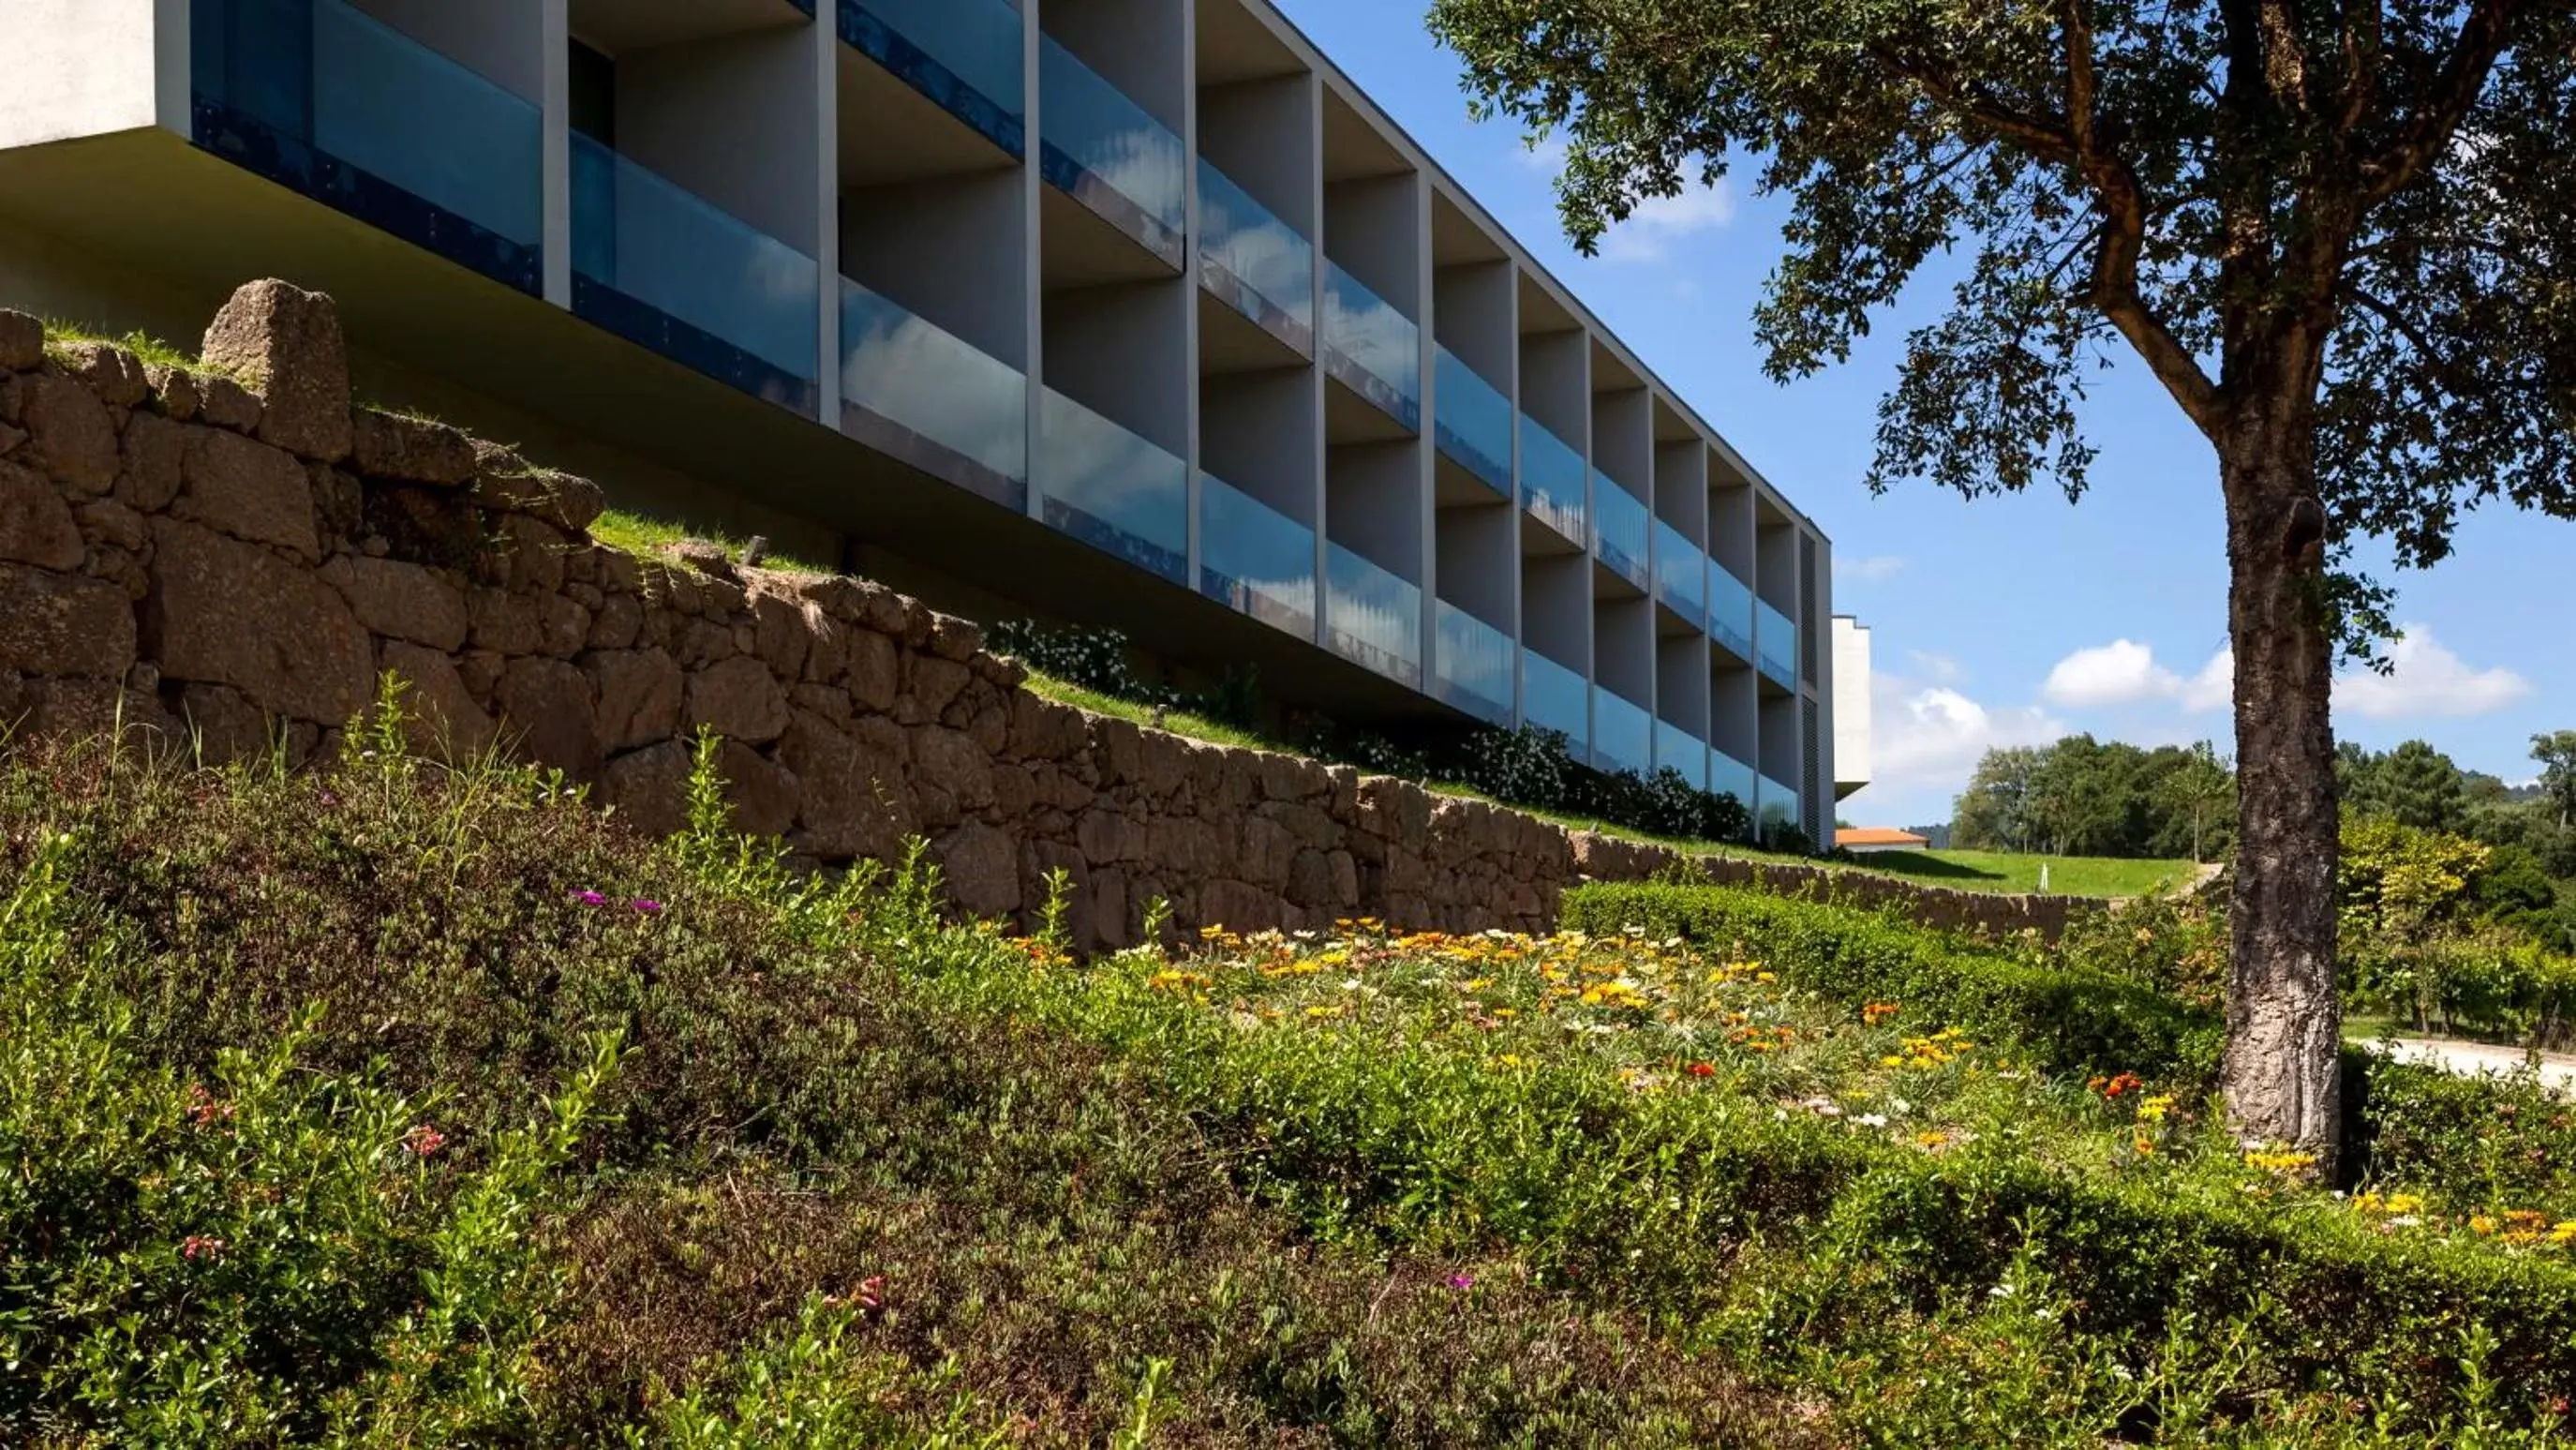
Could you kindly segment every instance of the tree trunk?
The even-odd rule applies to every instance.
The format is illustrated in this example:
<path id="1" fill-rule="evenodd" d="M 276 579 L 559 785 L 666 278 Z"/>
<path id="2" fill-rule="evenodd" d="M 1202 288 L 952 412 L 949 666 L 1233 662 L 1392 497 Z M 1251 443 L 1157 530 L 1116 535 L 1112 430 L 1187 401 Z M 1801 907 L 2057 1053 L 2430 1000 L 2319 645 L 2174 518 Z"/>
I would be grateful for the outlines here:
<path id="1" fill-rule="evenodd" d="M 2233 956 L 2222 1084 L 2231 1120 L 2242 1137 L 2316 1154 L 2320 1174 L 2332 1174 L 2340 1129 L 2340 1025 L 2335 972 L 2338 829 L 2330 706 L 2334 649 L 2322 603 L 2325 519 L 2317 488 L 2310 425 L 2296 408 L 2245 410 L 2220 446 L 2227 510 L 2241 821 L 2232 913 Z"/>

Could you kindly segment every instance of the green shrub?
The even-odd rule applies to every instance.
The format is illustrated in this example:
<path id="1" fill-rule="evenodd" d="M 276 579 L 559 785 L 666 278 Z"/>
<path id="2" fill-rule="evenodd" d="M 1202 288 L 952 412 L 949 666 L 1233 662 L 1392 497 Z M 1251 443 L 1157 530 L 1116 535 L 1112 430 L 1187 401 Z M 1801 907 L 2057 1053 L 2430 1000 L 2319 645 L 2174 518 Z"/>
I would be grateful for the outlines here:
<path id="1" fill-rule="evenodd" d="M 2216 1014 L 2124 976 L 1956 943 L 1888 915 L 1724 886 L 1594 883 L 1565 893 L 1563 925 L 1600 936 L 1636 927 L 1652 938 L 1678 938 L 1714 950 L 1736 949 L 1756 955 L 1782 979 L 1846 1003 L 1892 1002 L 1919 1021 L 1963 1027 L 1983 1040 L 2011 1043 L 2042 1067 L 2079 1077 L 2133 1072 L 2163 1078 L 2194 1092 L 2213 1079 L 2224 1028 Z"/>
<path id="2" fill-rule="evenodd" d="M 529 1238 L 548 1179 L 569 1155 L 616 1058 L 604 1039 L 532 1126 L 454 1136 L 442 1102 L 393 1092 L 373 1072 L 311 1072 L 312 1015 L 302 1013 L 260 1046 L 219 1050 L 196 1081 L 146 1055 L 136 1007 L 68 932 L 71 838 L 42 841 L 0 910 L 0 1217 L 0 1438 L 16 1443 L 60 1437 L 142 1444 L 256 1445 L 324 1438 L 424 1444 L 487 1442 L 527 1430 L 536 1348 L 563 1286 Z"/>

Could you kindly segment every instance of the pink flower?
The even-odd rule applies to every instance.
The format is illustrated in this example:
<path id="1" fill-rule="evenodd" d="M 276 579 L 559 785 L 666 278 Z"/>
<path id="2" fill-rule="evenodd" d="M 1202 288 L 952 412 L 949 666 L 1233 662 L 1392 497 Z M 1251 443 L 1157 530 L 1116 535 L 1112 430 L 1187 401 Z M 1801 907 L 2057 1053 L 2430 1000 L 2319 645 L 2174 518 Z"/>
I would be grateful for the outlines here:
<path id="1" fill-rule="evenodd" d="M 191 1261 L 201 1258 L 212 1259 L 218 1257 L 229 1247 L 226 1241 L 218 1237 L 191 1235 L 182 1241 L 183 1256 Z"/>
<path id="2" fill-rule="evenodd" d="M 409 1131 L 404 1139 L 405 1146 L 423 1159 L 438 1153 L 448 1142 L 447 1136 L 429 1125 L 418 1125 Z"/>
<path id="3" fill-rule="evenodd" d="M 1471 1275 L 1463 1272 L 1451 1275 L 1447 1282 L 1453 1290 L 1463 1292 L 1469 1290 L 1472 1286 L 1474 1281 Z"/>
<path id="4" fill-rule="evenodd" d="M 655 900 L 640 898 L 630 901 L 630 909 L 638 913 L 648 915 L 659 914 L 665 910 L 664 904 Z"/>
<path id="5" fill-rule="evenodd" d="M 572 893 L 569 899 L 575 903 L 596 907 L 608 905 L 609 899 L 605 895 L 594 890 L 585 890 Z"/>

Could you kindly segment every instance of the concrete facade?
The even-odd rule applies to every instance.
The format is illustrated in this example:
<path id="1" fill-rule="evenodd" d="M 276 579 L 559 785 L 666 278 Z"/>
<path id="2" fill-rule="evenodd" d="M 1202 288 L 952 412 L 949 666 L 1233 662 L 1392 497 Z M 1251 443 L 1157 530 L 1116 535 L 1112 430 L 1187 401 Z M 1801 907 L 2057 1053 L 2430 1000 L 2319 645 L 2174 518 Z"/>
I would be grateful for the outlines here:
<path id="1" fill-rule="evenodd" d="M 1839 782 L 1829 541 L 1263 0 L 137 0 L 8 8 L 0 100 L 0 295 L 105 329 L 184 337 L 244 277 L 284 274 L 333 294 L 364 345 L 352 361 L 361 392 L 511 439 L 599 478 L 614 504 L 745 534 L 888 581 L 960 613 L 1112 625 L 1184 670 L 1252 666 L 1281 701 L 1367 720 L 1547 725 L 1604 769 L 1668 769 L 1820 836 Z"/>

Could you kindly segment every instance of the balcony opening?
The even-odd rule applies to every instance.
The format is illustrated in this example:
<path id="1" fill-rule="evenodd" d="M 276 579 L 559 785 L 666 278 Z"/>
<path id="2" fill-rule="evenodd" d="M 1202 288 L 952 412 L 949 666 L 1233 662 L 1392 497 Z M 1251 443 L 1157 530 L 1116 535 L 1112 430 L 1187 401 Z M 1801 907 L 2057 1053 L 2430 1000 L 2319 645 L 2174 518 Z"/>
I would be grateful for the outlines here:
<path id="1" fill-rule="evenodd" d="M 1125 267 L 1149 260 L 1164 274 L 1177 273 L 1184 264 L 1188 159 L 1184 143 L 1188 96 L 1184 0 L 1054 0 L 1039 10 L 1040 167 L 1049 185 L 1045 219 L 1051 251 L 1063 231 L 1066 247 L 1083 252 L 1137 252 Z M 1103 256 L 1088 263 L 1097 269 L 1121 266 Z"/>
<path id="2" fill-rule="evenodd" d="M 191 36 L 192 138 L 197 145 L 246 169 L 503 284 L 534 295 L 543 290 L 543 38 L 536 14 L 511 0 L 460 0 L 435 8 L 372 0 L 193 0 Z"/>
<path id="3" fill-rule="evenodd" d="M 1323 171 L 1324 187 L 1321 346 L 1335 411 L 1347 428 L 1393 437 L 1416 435 L 1421 427 L 1423 350 L 1420 322 L 1428 299 L 1422 294 L 1422 177 L 1368 117 L 1337 91 L 1326 90 L 1323 111 Z"/>
<path id="4" fill-rule="evenodd" d="M 1591 733 L 1592 600 L 1587 559 L 1573 552 L 1529 553 L 1525 543 L 1534 530 L 1523 526 L 1525 546 L 1520 563 L 1522 670 L 1522 719 L 1526 726 L 1563 733 L 1577 759 L 1589 759 Z"/>
<path id="5" fill-rule="evenodd" d="M 1300 363 L 1315 357 L 1317 286 L 1316 238 L 1320 231 L 1317 84 L 1291 49 L 1235 0 L 1203 0 L 1198 6 L 1197 92 L 1198 136 L 1197 186 L 1202 288 L 1202 352 L 1216 366 L 1238 371 Z"/>
<path id="6" fill-rule="evenodd" d="M 572 146 L 573 311 L 590 321 L 740 390 L 812 417 L 819 411 L 821 306 L 818 93 L 805 12 L 786 0 L 733 0 L 705 7 L 629 6 L 582 0 L 574 5 L 569 84 L 578 100 Z"/>
<path id="7" fill-rule="evenodd" d="M 1361 442 L 1330 445 L 1326 457 L 1325 638 L 1328 646 L 1348 659 L 1400 683 L 1419 689 L 1423 678 L 1425 617 L 1421 577 L 1424 555 L 1421 460 L 1418 445 L 1408 442 Z"/>
<path id="8" fill-rule="evenodd" d="M 1515 422 L 1512 398 L 1517 382 L 1515 267 L 1498 243 L 1446 193 L 1435 191 L 1433 199 L 1434 301 L 1435 336 L 1432 413 L 1443 495 L 1479 493 L 1508 503 L 1514 496 Z"/>
<path id="9" fill-rule="evenodd" d="M 1652 723 L 1656 662 L 1651 603 L 1640 594 L 1615 593 L 1606 597 L 1596 592 L 1594 603 L 1594 651 L 1595 689 L 1592 758 L 1597 769 L 1650 774 L 1653 768 L 1654 743 Z M 1596 590 L 1601 577 L 1595 570 Z"/>
<path id="10" fill-rule="evenodd" d="M 892 80 L 846 43 L 839 48 L 839 255 L 833 302 L 840 308 L 840 356 L 834 375 L 841 430 L 913 466 L 1017 511 L 1026 509 L 1028 473 L 1028 205 L 1021 171 L 1008 154 L 912 97 L 890 109 L 880 104 Z M 878 6 L 885 15 L 912 15 L 905 7 Z"/>
<path id="11" fill-rule="evenodd" d="M 1760 748 L 1755 763 L 1757 801 L 1753 808 L 1758 823 L 1766 831 L 1784 826 L 1804 830 L 1807 824 L 1799 785 L 1803 778 L 1802 723 L 1801 700 L 1792 694 L 1767 695 L 1759 701 Z"/>
<path id="12" fill-rule="evenodd" d="M 1186 588 L 1190 580 L 1189 375 L 1186 332 L 1190 291 L 1177 276 L 1155 282 L 1050 289 L 1041 296 L 1043 372 L 1032 471 L 1041 517 L 1059 531 Z"/>
<path id="13" fill-rule="evenodd" d="M 1694 427 L 1668 404 L 1658 399 L 1655 406 L 1654 509 L 1654 576 L 1659 634 L 1679 631 L 1704 637 L 1708 628 L 1709 556 L 1705 547 L 1708 519 L 1708 447 Z"/>
<path id="14" fill-rule="evenodd" d="M 1754 663 L 1753 640 L 1754 610 L 1750 581 L 1754 576 L 1754 489 L 1731 455 L 1712 448 L 1707 455 L 1708 482 L 1708 632 L 1719 653 L 1749 670 Z"/>
<path id="15" fill-rule="evenodd" d="M 1316 523 L 1321 511 L 1321 463 L 1314 381 L 1310 368 L 1276 368 L 1259 372 L 1208 370 L 1203 362 L 1200 380 L 1199 592 L 1298 639 L 1315 641 L 1321 614 L 1319 586 L 1323 565 Z"/>
<path id="16" fill-rule="evenodd" d="M 1798 690 L 1798 530 L 1793 516 L 1766 490 L 1754 490 L 1754 662 L 1767 689 L 1793 695 Z"/>
<path id="17" fill-rule="evenodd" d="M 1704 789 L 1708 786 L 1711 689 L 1710 659 L 1706 636 L 1692 629 L 1674 633 L 1658 633 L 1656 640 L 1656 730 L 1655 767 L 1675 769 L 1693 786 Z"/>
<path id="18" fill-rule="evenodd" d="M 1462 501 L 1437 500 L 1434 514 L 1435 576 L 1439 587 L 1434 609 L 1432 692 L 1451 705 L 1494 724 L 1508 725 L 1515 715 L 1515 640 L 1517 633 L 1519 570 L 1511 505 L 1481 489 Z"/>
<path id="19" fill-rule="evenodd" d="M 931 174 L 977 167 L 979 155 L 1016 161 L 1026 155 L 1026 17 L 1013 0 L 835 0 L 835 26 L 841 42 L 839 86 L 844 118 L 854 113 L 867 119 L 860 145 L 888 153 L 884 171 L 912 166 Z M 852 144 L 845 124 L 844 153 Z"/>
<path id="20" fill-rule="evenodd" d="M 1637 374 L 1597 342 L 1592 346 L 1592 449 L 1591 486 L 1596 556 L 1607 578 L 1603 588 L 1613 596 L 1624 597 L 1628 590 L 1643 598 L 1650 591 L 1652 460 L 1651 398 Z"/>
<path id="21" fill-rule="evenodd" d="M 1521 274 L 1518 301 L 1518 438 L 1520 506 L 1539 527 L 1523 531 L 1525 550 L 1561 548 L 1587 556 L 1592 548 L 1593 530 L 1588 462 L 1591 426 L 1588 339 L 1570 310 L 1532 274 Z"/>

